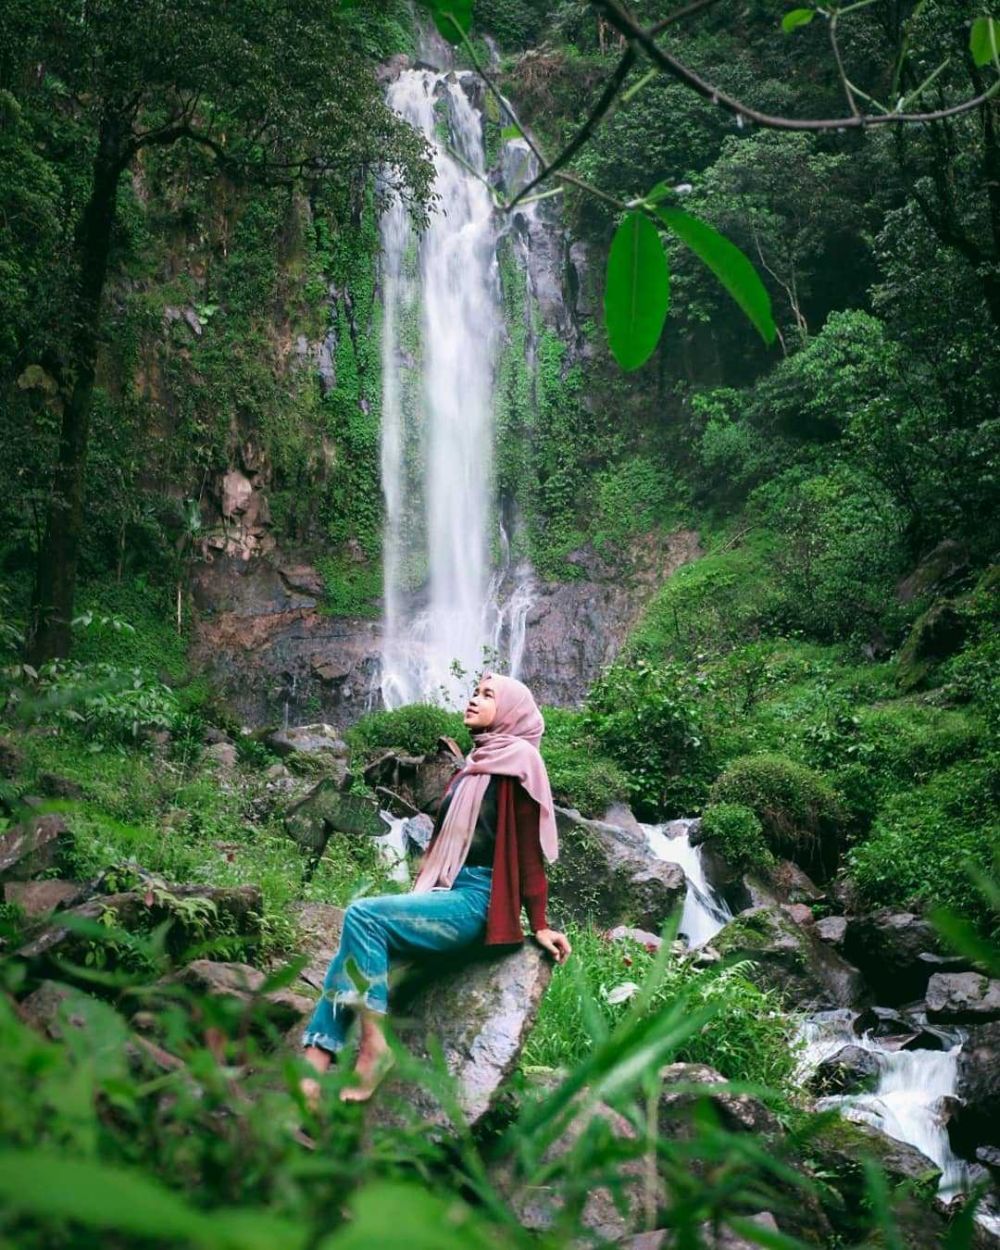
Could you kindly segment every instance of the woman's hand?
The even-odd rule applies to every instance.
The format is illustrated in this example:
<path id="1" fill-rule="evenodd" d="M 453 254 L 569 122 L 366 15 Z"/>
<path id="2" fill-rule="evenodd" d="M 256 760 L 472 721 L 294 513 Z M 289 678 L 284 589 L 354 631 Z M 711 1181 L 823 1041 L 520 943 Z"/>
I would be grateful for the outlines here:
<path id="1" fill-rule="evenodd" d="M 535 931 L 534 935 L 535 939 L 541 946 L 555 957 L 557 963 L 564 963 L 571 952 L 571 947 L 569 941 L 563 933 L 547 928 Z"/>

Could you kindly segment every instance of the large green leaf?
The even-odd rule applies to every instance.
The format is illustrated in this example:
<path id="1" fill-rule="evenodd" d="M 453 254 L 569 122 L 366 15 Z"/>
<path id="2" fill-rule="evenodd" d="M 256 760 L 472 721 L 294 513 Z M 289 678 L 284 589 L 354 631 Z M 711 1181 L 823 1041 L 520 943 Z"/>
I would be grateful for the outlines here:
<path id="1" fill-rule="evenodd" d="M 742 251 L 708 224 L 679 210 L 661 206 L 655 210 L 660 220 L 690 248 L 716 276 L 738 305 L 745 313 L 767 344 L 771 344 L 776 336 L 770 297 L 754 267 Z"/>
<path id="2" fill-rule="evenodd" d="M 468 35 L 472 19 L 472 0 L 421 0 L 422 5 L 430 11 L 440 33 L 451 43 L 460 44 L 464 35 Z"/>
<path id="3" fill-rule="evenodd" d="M 970 33 L 970 51 L 976 66 L 981 68 L 992 62 L 995 55 L 1000 55 L 1000 22 L 991 17 L 981 16 L 973 22 Z"/>
<path id="4" fill-rule="evenodd" d="M 0 1152 L 0 1200 L 8 1211 L 36 1218 L 42 1223 L 72 1221 L 90 1228 L 156 1240 L 160 1244 L 171 1241 L 219 1250 L 298 1250 L 305 1244 L 305 1233 L 290 1223 L 264 1213 L 227 1209 L 208 1213 L 190 1206 L 183 1198 L 152 1179 L 132 1171 L 91 1161 L 67 1158 L 50 1151 L 11 1151 Z"/>
<path id="5" fill-rule="evenodd" d="M 608 256 L 604 303 L 609 346 L 620 366 L 626 370 L 636 369 L 648 359 L 659 340 L 669 304 L 669 269 L 665 253 L 656 227 L 643 213 L 633 212 L 624 219 L 615 233 Z"/>
<path id="6" fill-rule="evenodd" d="M 782 29 L 785 33 L 789 33 L 802 26 L 812 21 L 815 15 L 815 10 L 807 8 L 797 8 L 786 13 L 783 18 L 781 23 Z"/>

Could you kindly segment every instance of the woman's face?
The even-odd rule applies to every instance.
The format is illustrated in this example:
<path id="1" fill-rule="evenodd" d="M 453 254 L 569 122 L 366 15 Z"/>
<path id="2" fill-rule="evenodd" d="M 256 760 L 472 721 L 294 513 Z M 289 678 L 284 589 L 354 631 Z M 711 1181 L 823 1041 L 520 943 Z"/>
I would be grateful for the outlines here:
<path id="1" fill-rule="evenodd" d="M 463 717 L 465 725 L 473 732 L 484 730 L 492 725 L 496 717 L 497 709 L 495 698 L 495 691 L 492 678 L 483 678 L 478 684 L 475 693 L 471 696 Z"/>

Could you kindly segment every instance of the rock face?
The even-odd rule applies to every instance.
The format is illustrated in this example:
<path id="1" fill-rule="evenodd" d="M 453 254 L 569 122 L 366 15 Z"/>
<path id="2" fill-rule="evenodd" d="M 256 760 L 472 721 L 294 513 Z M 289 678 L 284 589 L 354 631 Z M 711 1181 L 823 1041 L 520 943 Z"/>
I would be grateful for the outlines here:
<path id="1" fill-rule="evenodd" d="M 748 976 L 762 987 L 779 990 L 790 1007 L 807 1010 L 821 1010 L 858 1005 L 866 996 L 865 983 L 858 969 L 848 963 L 830 947 L 816 938 L 811 930 L 796 925 L 779 906 L 772 905 L 752 909 L 742 913 L 722 929 L 713 939 L 713 945 L 721 954 L 750 959 L 757 963 Z"/>
<path id="2" fill-rule="evenodd" d="M 547 868 L 551 914 L 580 921 L 589 917 L 604 927 L 626 922 L 657 933 L 674 907 L 683 903 L 687 881 L 680 866 L 655 858 L 642 833 L 584 818 L 575 810 L 556 807 L 560 845 L 558 861 Z"/>
<path id="3" fill-rule="evenodd" d="M 975 1148 L 983 1145 L 1000 1146 L 1000 1021 L 973 1027 L 959 1054 L 956 1092 L 965 1103 L 949 1126 L 949 1133 L 955 1150 L 969 1158 L 974 1157 Z"/>
<path id="4" fill-rule="evenodd" d="M 253 490 L 237 531 L 229 527 L 211 561 L 196 565 L 192 586 L 197 612 L 192 658 L 222 691 L 235 712 L 249 725 L 307 717 L 306 708 L 318 708 L 323 720 L 343 729 L 381 701 L 374 685 L 380 667 L 381 623 L 377 619 L 332 616 L 322 612 L 323 580 L 315 568 L 298 558 L 271 549 L 253 507 L 261 492 Z M 683 529 L 662 539 L 646 536 L 614 566 L 586 547 L 571 557 L 584 574 L 579 580 L 538 584 L 535 602 L 528 615 L 522 676 L 540 702 L 576 706 L 604 666 L 613 659 L 650 598 L 676 568 L 700 555 L 697 533 Z"/>
<path id="5" fill-rule="evenodd" d="M 390 1014 L 400 1040 L 421 1060 L 430 1058 L 429 1038 L 438 1037 L 448 1070 L 457 1083 L 458 1104 L 470 1125 L 483 1118 L 504 1081 L 513 1071 L 552 973 L 552 961 L 530 940 L 517 949 L 476 947 L 455 958 L 442 956 L 406 966 L 405 978 L 391 977 Z M 411 1121 L 415 1112 L 427 1129 L 448 1131 L 451 1122 L 446 1111 L 422 1083 L 411 1085 L 402 1078 L 390 1076 L 381 1088 L 370 1112 L 380 1123 L 398 1125 Z M 312 989 L 320 989 L 329 963 L 339 943 L 344 911 L 326 904 L 307 904 L 299 909 L 299 921 L 305 935 L 309 962 L 299 977 Z M 296 1045 L 304 1020 L 289 1032 L 289 1041 Z"/>
<path id="6" fill-rule="evenodd" d="M 927 1020 L 944 1021 L 959 1023 L 977 1023 L 1000 1020 L 1000 980 L 990 978 L 975 972 L 957 973 L 936 973 L 929 978 L 926 995 Z"/>
<path id="7" fill-rule="evenodd" d="M 923 996 L 932 973 L 937 970 L 935 960 L 941 956 L 940 942 L 931 923 L 915 913 L 883 909 L 870 914 L 850 918 L 843 946 L 845 956 L 859 968 L 873 989 L 879 1003 L 896 1006 Z"/>

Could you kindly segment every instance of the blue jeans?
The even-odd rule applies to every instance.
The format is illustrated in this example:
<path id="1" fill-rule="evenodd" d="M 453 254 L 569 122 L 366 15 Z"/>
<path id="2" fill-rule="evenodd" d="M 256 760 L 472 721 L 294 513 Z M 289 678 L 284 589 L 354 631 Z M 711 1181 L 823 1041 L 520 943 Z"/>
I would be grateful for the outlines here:
<path id="1" fill-rule="evenodd" d="M 324 977 L 324 990 L 302 1035 L 302 1046 L 315 1045 L 333 1053 L 343 1048 L 357 1005 L 382 1014 L 388 1009 L 388 975 L 391 957 L 452 950 L 472 943 L 484 936 L 492 879 L 492 867 L 461 867 L 451 888 L 362 898 L 347 906 L 338 949 Z"/>

